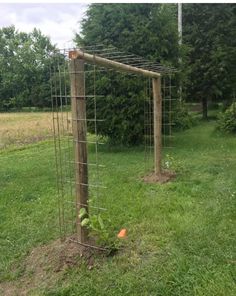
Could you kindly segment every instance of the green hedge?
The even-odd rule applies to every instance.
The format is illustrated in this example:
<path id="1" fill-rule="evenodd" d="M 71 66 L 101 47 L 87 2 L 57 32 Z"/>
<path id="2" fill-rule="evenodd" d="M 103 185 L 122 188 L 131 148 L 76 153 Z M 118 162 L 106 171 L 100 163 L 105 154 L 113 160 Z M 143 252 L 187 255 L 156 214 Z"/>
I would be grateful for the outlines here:
<path id="1" fill-rule="evenodd" d="M 236 133 L 236 102 L 235 102 L 231 104 L 231 106 L 226 109 L 224 113 L 223 111 L 219 116 L 218 124 L 217 127 L 220 131 L 228 133 Z"/>

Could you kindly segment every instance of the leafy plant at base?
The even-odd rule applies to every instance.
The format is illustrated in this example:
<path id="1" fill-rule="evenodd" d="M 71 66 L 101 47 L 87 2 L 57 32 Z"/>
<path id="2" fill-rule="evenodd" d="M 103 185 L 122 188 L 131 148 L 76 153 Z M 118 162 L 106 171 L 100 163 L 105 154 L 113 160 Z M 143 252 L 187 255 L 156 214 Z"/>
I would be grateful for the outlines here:
<path id="1" fill-rule="evenodd" d="M 79 217 L 81 220 L 81 226 L 83 227 L 87 227 L 90 231 L 90 236 L 94 237 L 98 240 L 97 241 L 98 244 L 111 250 L 117 249 L 118 247 L 118 241 L 114 239 L 114 236 L 110 234 L 105 226 L 103 219 L 100 214 L 96 215 L 95 214 L 91 215 L 88 216 L 87 212 L 85 208 L 81 208 L 79 212 Z"/>

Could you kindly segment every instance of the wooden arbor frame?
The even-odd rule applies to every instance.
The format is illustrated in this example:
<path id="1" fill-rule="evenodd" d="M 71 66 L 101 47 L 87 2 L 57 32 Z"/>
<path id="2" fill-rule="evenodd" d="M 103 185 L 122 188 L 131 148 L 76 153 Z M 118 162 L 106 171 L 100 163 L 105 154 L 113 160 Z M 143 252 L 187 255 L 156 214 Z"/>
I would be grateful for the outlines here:
<path id="1" fill-rule="evenodd" d="M 78 239 L 82 244 L 86 244 L 88 241 L 88 233 L 86 228 L 81 226 L 81 222 L 78 216 L 80 208 L 83 207 L 88 210 L 88 175 L 87 152 L 87 144 L 86 139 L 87 135 L 86 124 L 86 110 L 85 85 L 84 62 L 114 69 L 119 71 L 142 75 L 146 77 L 152 78 L 153 98 L 154 130 L 154 162 L 155 174 L 157 178 L 161 178 L 162 172 L 161 162 L 162 146 L 162 107 L 161 84 L 161 74 L 157 72 L 139 68 L 115 61 L 104 58 L 97 55 L 93 55 L 79 50 L 74 50 L 69 52 L 70 63 L 69 65 L 71 89 L 72 126 L 75 145 L 75 162 L 76 194 L 77 216 L 77 223 Z"/>

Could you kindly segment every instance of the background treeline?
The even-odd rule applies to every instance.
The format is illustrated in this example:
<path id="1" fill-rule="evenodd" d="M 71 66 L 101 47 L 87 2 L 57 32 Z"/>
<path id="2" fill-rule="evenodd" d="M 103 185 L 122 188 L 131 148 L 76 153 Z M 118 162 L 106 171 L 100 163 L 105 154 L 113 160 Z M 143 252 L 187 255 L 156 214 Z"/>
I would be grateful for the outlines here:
<path id="1" fill-rule="evenodd" d="M 51 107 L 50 80 L 50 55 L 56 48 L 51 43 L 49 38 L 43 35 L 39 30 L 35 29 L 30 33 L 26 33 L 17 31 L 14 26 L 4 28 L 0 29 L 0 110 L 5 111 L 13 109 L 20 109 L 23 107 Z"/>
<path id="2" fill-rule="evenodd" d="M 186 101 L 201 101 L 203 105 L 203 117 L 207 118 L 207 104 L 210 100 L 211 102 L 224 101 L 228 106 L 232 101 L 236 87 L 236 4 L 187 4 L 183 6 L 183 43 L 189 48 L 184 58 L 184 63 L 186 71 L 186 80 L 184 78 Z"/>
<path id="3" fill-rule="evenodd" d="M 235 95 L 236 81 L 236 4 L 183 4 L 183 46 L 178 46 L 177 5 L 173 4 L 93 4 L 88 7 L 86 18 L 83 20 L 81 33 L 75 35 L 75 44 L 80 45 L 89 45 L 100 44 L 113 45 L 123 50 L 140 55 L 150 60 L 175 67 L 180 70 L 173 80 L 177 87 L 182 84 L 184 102 L 201 102 L 203 107 L 203 117 L 207 119 L 209 102 L 224 102 L 225 108 L 231 105 Z M 19 32 L 13 27 L 0 29 L 0 110 L 8 111 L 13 108 L 32 107 L 50 107 L 50 54 L 56 50 L 55 46 L 51 44 L 50 40 L 35 29 L 31 34 Z M 105 78 L 101 79 L 98 86 L 101 92 L 107 96 L 105 104 L 101 104 L 97 111 L 103 114 L 112 114 L 115 125 L 106 127 L 99 132 L 106 135 L 120 134 L 117 140 L 132 133 L 131 142 L 138 137 L 140 130 L 134 131 L 143 115 L 140 99 L 143 95 L 140 83 L 127 78 L 122 80 L 119 75 L 112 75 L 113 84 L 109 83 Z M 177 109 L 175 113 L 180 121 L 186 121 L 187 111 Z M 136 114 L 137 122 L 131 120 L 134 110 Z M 123 104 L 128 96 L 132 104 Z M 114 86 L 117 91 L 114 95 Z M 178 95 L 177 91 L 174 95 Z"/>
<path id="4" fill-rule="evenodd" d="M 208 116 L 208 105 L 223 102 L 226 107 L 231 105 L 234 97 L 236 65 L 235 38 L 236 18 L 236 5 L 222 4 L 189 4 L 183 5 L 183 45 L 179 46 L 179 41 L 177 21 L 177 4 L 95 4 L 91 5 L 83 22 L 81 34 L 76 36 L 75 40 L 78 45 L 92 46 L 98 44 L 112 44 L 127 51 L 140 55 L 152 61 L 176 67 L 179 71 L 174 77 L 174 84 L 178 90 L 181 82 L 183 91 L 182 95 L 184 102 L 196 102 L 202 104 L 202 115 L 205 120 Z M 103 118 L 105 113 L 106 122 L 101 125 L 99 130 L 100 134 L 107 135 L 112 138 L 115 134 L 119 142 L 133 142 L 140 139 L 140 134 L 143 134 L 143 106 L 140 102 L 140 98 L 143 98 L 143 88 L 137 87 L 137 82 L 126 77 L 125 82 L 121 80 L 119 75 L 113 76 L 112 81 L 109 88 L 105 79 L 99 82 L 99 89 L 103 91 L 106 96 L 106 101 L 98 109 L 98 117 Z M 177 128 L 189 128 L 193 122 L 186 109 L 184 104 L 175 104 L 172 120 Z M 229 123 L 224 126 L 235 126 L 236 118 L 233 113 Z M 180 97 L 179 92 L 171 92 L 175 98 Z M 139 81 L 138 86 L 143 84 Z"/>

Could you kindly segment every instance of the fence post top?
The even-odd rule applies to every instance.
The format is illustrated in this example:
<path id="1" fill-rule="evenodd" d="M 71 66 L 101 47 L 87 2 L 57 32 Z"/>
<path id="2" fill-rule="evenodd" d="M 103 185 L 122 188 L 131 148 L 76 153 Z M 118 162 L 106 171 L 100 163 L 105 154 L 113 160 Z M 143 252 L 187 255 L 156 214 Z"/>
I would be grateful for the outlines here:
<path id="1" fill-rule="evenodd" d="M 72 59 L 76 59 L 78 56 L 77 50 L 70 50 L 69 53 L 69 58 Z"/>

